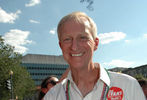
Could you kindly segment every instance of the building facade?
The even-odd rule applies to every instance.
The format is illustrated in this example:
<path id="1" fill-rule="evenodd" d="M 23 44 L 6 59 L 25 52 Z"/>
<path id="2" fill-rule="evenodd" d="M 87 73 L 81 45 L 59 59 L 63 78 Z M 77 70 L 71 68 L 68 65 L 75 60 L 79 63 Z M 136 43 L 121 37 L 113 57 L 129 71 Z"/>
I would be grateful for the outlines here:
<path id="1" fill-rule="evenodd" d="M 40 85 L 43 79 L 45 79 L 47 76 L 54 75 L 59 78 L 61 77 L 61 76 L 64 72 L 68 66 L 68 65 L 65 61 L 63 57 L 64 56 L 56 56 L 46 55 L 32 54 L 28 54 L 24 56 L 23 55 L 22 62 L 22 66 L 26 68 L 30 74 L 32 78 L 35 82 L 36 87 L 37 86 L 41 86 Z"/>

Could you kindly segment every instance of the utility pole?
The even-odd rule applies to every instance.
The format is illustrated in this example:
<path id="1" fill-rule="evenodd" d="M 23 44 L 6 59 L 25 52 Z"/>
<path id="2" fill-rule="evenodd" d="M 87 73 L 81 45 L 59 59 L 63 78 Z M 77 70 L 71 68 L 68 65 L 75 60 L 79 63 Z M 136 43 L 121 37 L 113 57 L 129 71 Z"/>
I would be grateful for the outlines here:
<path id="1" fill-rule="evenodd" d="M 14 98 L 13 93 L 13 80 L 12 82 L 13 71 L 11 70 L 9 74 L 10 74 L 11 87 L 11 100 L 15 99 Z"/>

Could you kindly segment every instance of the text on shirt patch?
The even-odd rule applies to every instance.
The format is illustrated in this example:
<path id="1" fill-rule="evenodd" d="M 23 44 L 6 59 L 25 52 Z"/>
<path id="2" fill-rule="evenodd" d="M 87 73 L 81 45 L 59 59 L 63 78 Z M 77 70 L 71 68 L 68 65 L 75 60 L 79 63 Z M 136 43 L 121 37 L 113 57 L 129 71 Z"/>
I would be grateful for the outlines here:
<path id="1" fill-rule="evenodd" d="M 122 100 L 123 96 L 123 90 L 121 88 L 117 87 L 111 87 L 108 92 L 107 96 L 107 100 Z"/>

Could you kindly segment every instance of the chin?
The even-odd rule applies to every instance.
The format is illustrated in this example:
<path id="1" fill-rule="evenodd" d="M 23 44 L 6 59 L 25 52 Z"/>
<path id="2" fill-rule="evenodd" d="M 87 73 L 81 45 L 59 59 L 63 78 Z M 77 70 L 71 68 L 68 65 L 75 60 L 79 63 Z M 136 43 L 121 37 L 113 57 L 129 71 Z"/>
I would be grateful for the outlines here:
<path id="1" fill-rule="evenodd" d="M 73 62 L 69 62 L 69 65 L 75 68 L 78 68 L 84 65 L 81 61 L 78 62 L 74 61 Z"/>

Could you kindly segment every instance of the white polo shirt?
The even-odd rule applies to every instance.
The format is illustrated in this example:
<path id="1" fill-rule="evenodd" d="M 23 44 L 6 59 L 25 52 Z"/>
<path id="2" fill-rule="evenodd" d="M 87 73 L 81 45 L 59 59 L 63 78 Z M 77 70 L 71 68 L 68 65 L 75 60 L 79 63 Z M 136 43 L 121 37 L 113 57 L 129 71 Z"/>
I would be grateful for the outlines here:
<path id="1" fill-rule="evenodd" d="M 142 90 L 139 84 L 135 79 L 130 76 L 124 74 L 113 72 L 108 72 L 102 67 L 100 67 L 100 77 L 94 87 L 92 91 L 88 93 L 85 97 L 83 97 L 79 89 L 78 89 L 71 76 L 71 72 L 69 72 L 67 78 L 65 79 L 60 83 L 55 86 L 45 95 L 44 100 L 146 100 Z M 70 99 L 67 99 L 67 97 L 68 95 Z M 68 85 L 69 83 L 69 88 L 67 90 Z M 65 92 L 68 91 L 68 93 Z M 69 79 L 69 82 L 68 81 Z"/>

